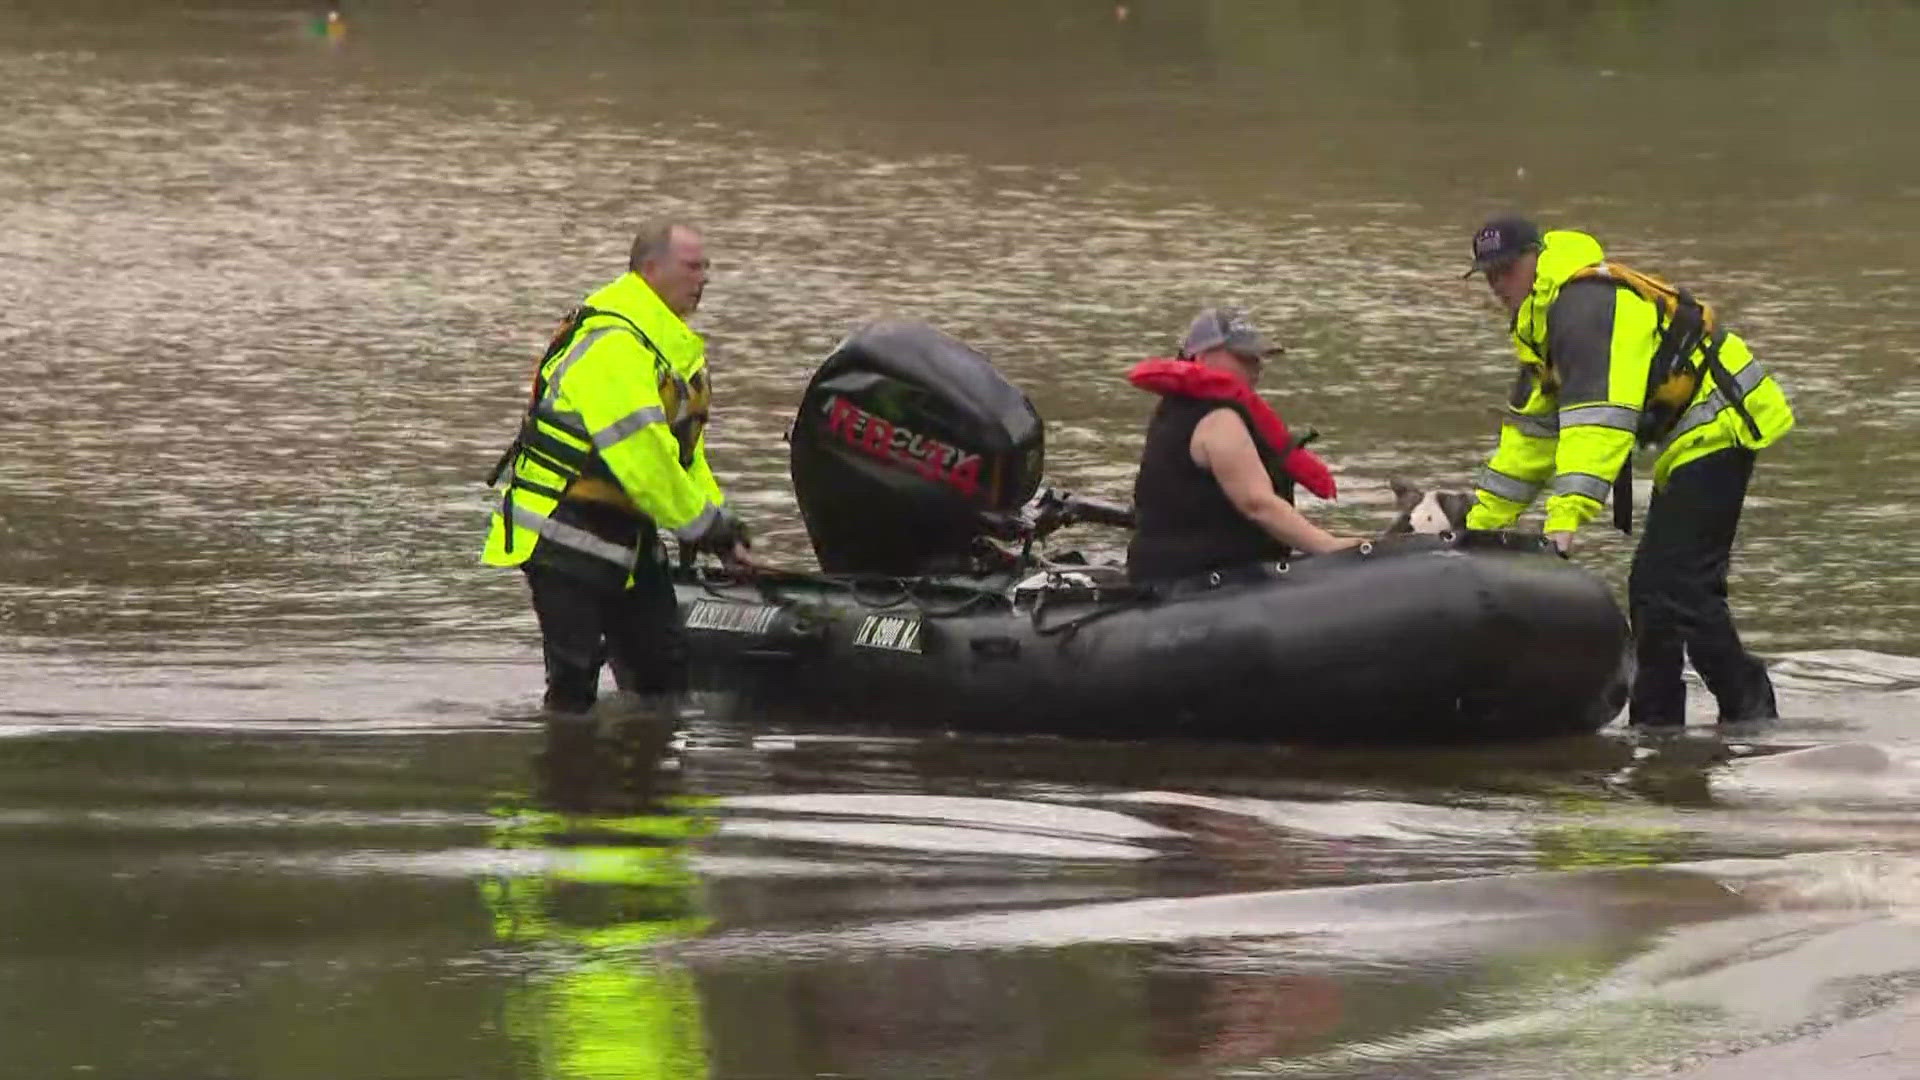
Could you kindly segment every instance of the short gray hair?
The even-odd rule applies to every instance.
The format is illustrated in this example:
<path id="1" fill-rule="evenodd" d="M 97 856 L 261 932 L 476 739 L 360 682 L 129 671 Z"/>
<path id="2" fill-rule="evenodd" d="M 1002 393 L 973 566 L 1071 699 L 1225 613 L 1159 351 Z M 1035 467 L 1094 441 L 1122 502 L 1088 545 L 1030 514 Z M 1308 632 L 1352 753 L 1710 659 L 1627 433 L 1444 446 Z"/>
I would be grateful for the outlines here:
<path id="1" fill-rule="evenodd" d="M 674 230 L 692 228 L 679 222 L 666 219 L 658 219 L 646 223 L 638 230 L 630 250 L 629 269 L 637 272 L 644 261 L 661 257 L 667 253 Z"/>

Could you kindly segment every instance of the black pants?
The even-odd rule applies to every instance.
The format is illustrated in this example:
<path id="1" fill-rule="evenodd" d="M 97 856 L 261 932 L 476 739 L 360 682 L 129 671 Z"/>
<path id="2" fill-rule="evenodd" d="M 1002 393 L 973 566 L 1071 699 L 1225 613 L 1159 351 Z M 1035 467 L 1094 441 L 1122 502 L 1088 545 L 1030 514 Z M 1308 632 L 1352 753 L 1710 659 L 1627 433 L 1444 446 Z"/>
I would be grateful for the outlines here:
<path id="1" fill-rule="evenodd" d="M 1755 458 L 1753 451 L 1737 448 L 1717 452 L 1673 470 L 1665 489 L 1653 495 L 1630 575 L 1628 597 L 1638 665 L 1628 716 L 1633 724 L 1677 725 L 1685 722 L 1685 687 L 1682 676 L 1683 653 L 1717 700 L 1720 721 L 1744 721 L 1777 717 L 1774 693 L 1765 665 L 1742 646 L 1729 609 L 1727 583 L 1730 555 Z"/>
<path id="2" fill-rule="evenodd" d="M 524 567 L 542 636 L 546 677 L 545 708 L 561 712 L 584 712 L 595 703 L 601 665 L 610 664 L 618 687 L 637 693 L 674 693 L 684 688 L 685 648 L 671 579 L 665 565 L 643 556 L 631 588 L 614 590 L 557 569 L 531 562 Z"/>

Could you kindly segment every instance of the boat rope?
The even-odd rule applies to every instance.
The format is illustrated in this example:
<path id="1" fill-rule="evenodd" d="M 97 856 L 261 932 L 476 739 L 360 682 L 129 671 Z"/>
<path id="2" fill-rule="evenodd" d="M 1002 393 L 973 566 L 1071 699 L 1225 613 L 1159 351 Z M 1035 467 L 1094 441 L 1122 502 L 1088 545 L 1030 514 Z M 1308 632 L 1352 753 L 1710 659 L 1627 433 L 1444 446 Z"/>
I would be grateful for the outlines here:
<path id="1" fill-rule="evenodd" d="M 1042 618 L 1051 592 L 1042 590 L 1034 605 L 1030 616 L 1031 624 L 1036 634 L 1045 637 L 1060 635 L 1071 636 L 1084 626 L 1117 613 L 1149 604 L 1154 598 L 1151 593 L 1143 593 L 1095 608 L 1080 615 L 1052 624 L 1045 624 Z"/>
<path id="2" fill-rule="evenodd" d="M 773 603 L 790 603 L 795 599 L 780 592 L 780 584 L 823 586 L 843 591 L 859 606 L 868 610 L 882 610 L 909 604 L 925 617 L 937 619 L 958 616 L 984 603 L 1009 601 L 1007 589 L 949 583 L 934 587 L 941 590 L 966 593 L 963 597 L 950 605 L 935 606 L 911 578 L 889 577 L 876 580 L 870 577 L 847 576 L 797 570 L 781 570 L 778 583 L 765 574 L 719 583 L 702 575 L 697 581 L 707 594 L 719 599 L 732 599 L 722 586 L 751 583 L 763 599 Z M 881 594 L 871 592 L 876 586 L 887 591 Z"/>

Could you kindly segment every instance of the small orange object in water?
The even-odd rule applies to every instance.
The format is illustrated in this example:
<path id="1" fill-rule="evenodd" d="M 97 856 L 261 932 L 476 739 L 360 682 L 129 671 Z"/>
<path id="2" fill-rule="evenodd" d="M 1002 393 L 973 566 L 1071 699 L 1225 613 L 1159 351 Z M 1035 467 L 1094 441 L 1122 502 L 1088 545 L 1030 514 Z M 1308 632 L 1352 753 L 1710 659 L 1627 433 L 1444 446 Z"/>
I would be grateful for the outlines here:
<path id="1" fill-rule="evenodd" d="M 1114 9 L 1116 21 L 1124 22 L 1128 19 L 1130 12 L 1127 4 L 1117 4 Z"/>

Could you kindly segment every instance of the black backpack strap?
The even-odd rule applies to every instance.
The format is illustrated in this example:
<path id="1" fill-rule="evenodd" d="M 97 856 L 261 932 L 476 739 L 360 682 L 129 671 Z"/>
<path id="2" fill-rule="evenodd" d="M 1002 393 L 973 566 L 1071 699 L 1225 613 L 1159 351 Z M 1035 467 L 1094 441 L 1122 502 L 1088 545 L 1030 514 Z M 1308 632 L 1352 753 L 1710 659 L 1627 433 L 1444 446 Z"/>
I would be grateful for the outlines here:
<path id="1" fill-rule="evenodd" d="M 1702 347 L 1709 333 L 1704 310 L 1685 290 L 1679 290 L 1675 310 L 1660 324 L 1656 323 L 1660 338 L 1649 361 L 1640 415 L 1635 434 L 1638 445 L 1649 446 L 1663 439 L 1678 421 L 1697 390 L 1700 376 L 1691 359 L 1694 352 Z M 1685 381 L 1683 400 L 1663 401 L 1659 392 L 1676 380 Z"/>
<path id="2" fill-rule="evenodd" d="M 1633 530 L 1633 463 L 1631 452 L 1613 482 L 1611 498 L 1612 502 L 1612 522 L 1621 533 L 1631 535 Z"/>
<path id="3" fill-rule="evenodd" d="M 1727 332 L 1721 330 L 1715 334 L 1703 349 L 1702 365 L 1718 391 L 1743 422 L 1757 441 L 1764 437 L 1758 424 L 1744 404 L 1742 392 L 1736 380 L 1720 360 L 1720 352 Z"/>

